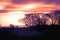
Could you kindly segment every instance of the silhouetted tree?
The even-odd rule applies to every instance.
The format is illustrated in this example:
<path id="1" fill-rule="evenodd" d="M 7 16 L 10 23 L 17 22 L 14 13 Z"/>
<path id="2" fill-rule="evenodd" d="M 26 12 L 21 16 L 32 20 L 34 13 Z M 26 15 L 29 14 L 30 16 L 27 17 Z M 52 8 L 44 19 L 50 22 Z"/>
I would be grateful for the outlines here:
<path id="1" fill-rule="evenodd" d="M 46 25 L 46 21 L 49 19 L 47 17 L 44 13 L 44 16 L 42 18 L 42 25 Z"/>
<path id="2" fill-rule="evenodd" d="M 25 18 L 23 19 L 24 21 L 23 22 L 28 26 L 34 26 L 39 24 L 40 22 L 40 18 L 38 14 L 26 14 Z"/>
<path id="3" fill-rule="evenodd" d="M 58 25 L 60 25 L 60 10 L 56 10 L 55 9 L 54 14 L 56 17 L 58 21 Z"/>
<path id="4" fill-rule="evenodd" d="M 46 14 L 46 17 L 44 17 L 48 20 L 46 20 L 47 22 L 46 23 L 50 25 L 54 25 L 57 24 L 57 19 L 55 15 L 53 14 Z"/>
<path id="5" fill-rule="evenodd" d="M 10 24 L 10 28 L 14 28 L 14 25 L 12 24 Z"/>
<path id="6" fill-rule="evenodd" d="M 60 15 L 60 10 L 55 10 L 54 13 L 56 16 L 59 15 Z"/>

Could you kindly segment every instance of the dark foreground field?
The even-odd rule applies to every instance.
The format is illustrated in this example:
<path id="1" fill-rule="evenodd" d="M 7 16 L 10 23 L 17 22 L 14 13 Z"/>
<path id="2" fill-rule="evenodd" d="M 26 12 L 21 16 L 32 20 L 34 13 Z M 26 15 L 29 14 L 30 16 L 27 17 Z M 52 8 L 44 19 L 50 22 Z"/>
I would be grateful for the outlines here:
<path id="1" fill-rule="evenodd" d="M 17 39 L 15 40 L 20 39 L 25 39 L 23 40 L 28 39 L 28 40 L 31 39 L 29 40 L 34 39 L 53 39 L 51 38 L 56 39 L 60 37 L 60 26 L 56 25 L 57 26 L 53 25 L 49 25 L 51 26 L 46 25 L 42 26 L 44 25 L 39 25 L 35 26 L 26 28 L 0 28 L 0 39 L 9 39 L 7 40 L 12 39 Z"/>

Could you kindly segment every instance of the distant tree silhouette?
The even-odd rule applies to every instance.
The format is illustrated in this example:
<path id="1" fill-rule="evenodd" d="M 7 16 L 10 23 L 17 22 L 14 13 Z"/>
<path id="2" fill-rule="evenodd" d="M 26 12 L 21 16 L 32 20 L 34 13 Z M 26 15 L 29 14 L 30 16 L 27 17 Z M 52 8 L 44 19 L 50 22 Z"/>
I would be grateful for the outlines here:
<path id="1" fill-rule="evenodd" d="M 57 21 L 57 19 L 55 15 L 53 14 L 51 14 L 51 18 L 50 16 L 52 22 L 52 26 L 53 24 L 54 26 Z"/>
<path id="2" fill-rule="evenodd" d="M 58 25 L 60 25 L 60 10 L 56 10 L 55 9 L 54 14 L 56 17 L 58 21 Z"/>
<path id="3" fill-rule="evenodd" d="M 56 15 L 60 15 L 60 10 L 55 10 L 54 13 Z"/>
<path id="4" fill-rule="evenodd" d="M 22 20 L 25 20 L 23 22 L 28 26 L 34 26 L 40 24 L 40 18 L 38 14 L 26 14 L 26 17 Z"/>
<path id="5" fill-rule="evenodd" d="M 48 19 L 46 21 L 46 25 L 50 25 L 51 23 L 49 19 L 50 18 L 50 14 L 45 14 L 45 18 Z"/>
<path id="6" fill-rule="evenodd" d="M 56 16 L 53 14 L 46 14 L 46 18 L 45 16 L 46 20 L 47 18 L 46 23 L 50 25 L 54 25 L 57 24 L 58 21 L 57 20 Z"/>
<path id="7" fill-rule="evenodd" d="M 14 28 L 14 25 L 12 24 L 10 24 L 10 28 Z"/>
<path id="8" fill-rule="evenodd" d="M 28 14 L 26 14 L 24 19 L 22 19 L 22 22 L 26 24 L 28 26 L 41 25 L 49 25 L 47 24 L 52 25 L 56 25 L 60 24 L 60 14 L 58 17 L 57 12 L 59 15 L 60 11 L 54 11 L 54 13 L 48 14 L 41 14 L 43 15 L 41 19 L 40 16 L 41 13 L 33 14 L 34 13 Z M 21 21 L 21 20 L 20 19 L 20 21 Z"/>
<path id="9" fill-rule="evenodd" d="M 44 16 L 42 18 L 42 22 L 43 24 L 41 25 L 48 25 L 46 23 L 48 19 L 46 15 L 44 13 Z"/>

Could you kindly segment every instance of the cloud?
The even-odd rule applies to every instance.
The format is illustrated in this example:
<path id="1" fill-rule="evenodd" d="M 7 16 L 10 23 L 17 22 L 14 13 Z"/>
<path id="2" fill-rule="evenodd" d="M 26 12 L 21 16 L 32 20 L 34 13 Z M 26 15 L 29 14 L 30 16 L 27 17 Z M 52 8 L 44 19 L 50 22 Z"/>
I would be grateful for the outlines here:
<path id="1" fill-rule="evenodd" d="M 51 3 L 60 4 L 60 0 L 46 0 L 46 3 Z"/>
<path id="2" fill-rule="evenodd" d="M 4 13 L 8 11 L 6 10 L 0 10 L 0 13 Z"/>
<path id="3" fill-rule="evenodd" d="M 28 0 L 10 0 L 11 2 L 15 4 L 19 4 L 28 2 Z"/>
<path id="4" fill-rule="evenodd" d="M 60 0 L 34 0 L 32 1 L 39 2 L 44 2 L 50 4 L 51 3 L 60 4 Z"/>
<path id="5" fill-rule="evenodd" d="M 13 3 L 18 4 L 22 3 L 26 3 L 30 1 L 31 2 L 44 2 L 48 4 L 52 3 L 59 4 L 60 4 L 60 0 L 9 0 Z"/>

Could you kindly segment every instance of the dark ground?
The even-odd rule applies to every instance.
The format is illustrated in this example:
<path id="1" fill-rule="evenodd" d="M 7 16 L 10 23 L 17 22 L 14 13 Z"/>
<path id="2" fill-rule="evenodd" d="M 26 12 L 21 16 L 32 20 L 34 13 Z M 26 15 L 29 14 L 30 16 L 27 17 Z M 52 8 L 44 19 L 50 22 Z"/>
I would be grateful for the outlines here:
<path id="1" fill-rule="evenodd" d="M 24 35 L 21 36 L 20 34 L 19 36 L 14 35 L 15 33 L 12 33 L 12 31 L 11 30 L 13 30 L 14 28 L 0 28 L 0 39 L 8 39 L 9 40 L 10 39 L 18 40 L 18 39 L 24 39 L 24 40 L 26 39 L 26 40 L 29 40 L 29 39 L 31 40 L 31 39 L 35 39 L 38 40 L 38 39 L 44 39 L 45 40 L 45 39 L 59 39 L 60 38 L 60 26 L 57 25 L 57 26 L 51 25 L 51 26 L 46 26 L 46 25 L 43 26 L 41 25 L 36 27 L 29 27 L 29 28 L 24 28 L 24 30 L 23 30 L 23 34 L 24 32 L 28 32 L 28 31 L 24 31 L 24 30 L 29 30 L 29 32 L 33 32 L 32 29 L 36 30 L 37 32 L 42 32 L 42 34 L 39 35 L 35 35 L 33 36 L 32 34 L 31 36 L 26 36 L 26 35 L 24 36 Z M 19 28 L 15 28 L 15 29 L 19 29 Z M 46 32 L 43 31 L 48 30 Z M 19 32 L 17 32 L 18 34 Z M 21 30 L 20 30 L 21 31 Z M 35 32 L 35 31 L 34 31 Z"/>

